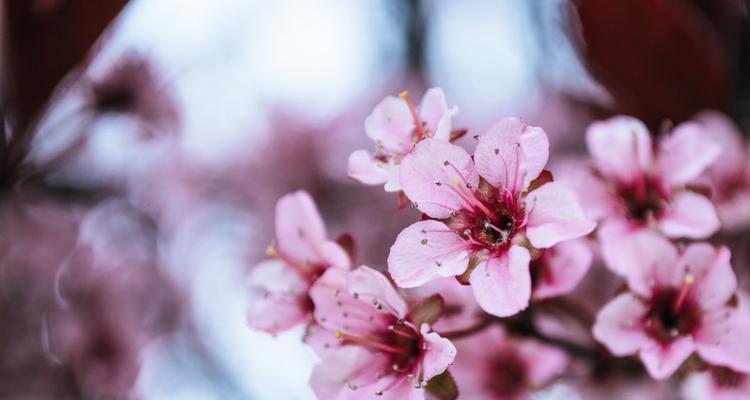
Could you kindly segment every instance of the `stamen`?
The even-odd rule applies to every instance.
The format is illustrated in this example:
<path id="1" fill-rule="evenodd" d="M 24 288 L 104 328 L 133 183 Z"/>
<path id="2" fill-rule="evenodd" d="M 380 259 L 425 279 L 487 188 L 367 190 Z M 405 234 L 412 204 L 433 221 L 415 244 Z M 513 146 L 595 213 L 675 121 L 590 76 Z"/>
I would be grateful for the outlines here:
<path id="1" fill-rule="evenodd" d="M 351 335 L 344 333 L 340 331 L 336 331 L 335 337 L 340 340 L 346 340 L 350 342 L 355 343 L 374 349 L 396 354 L 405 354 L 409 353 L 409 349 L 399 348 L 382 343 L 369 339 Z"/>
<path id="2" fill-rule="evenodd" d="M 489 218 L 494 222 L 497 222 L 498 217 L 487 208 L 476 196 L 472 190 L 468 190 L 468 199 L 469 203 L 476 206 Z M 467 193 L 462 189 L 464 188 L 460 185 L 461 181 L 467 189 L 471 189 L 472 185 L 468 181 L 461 171 L 454 165 L 447 161 L 443 164 L 450 167 L 454 170 L 460 179 L 460 181 L 454 183 L 457 187 L 461 189 L 460 192 L 466 195 Z"/>
<path id="3" fill-rule="evenodd" d="M 417 336 L 409 332 L 400 330 L 398 327 L 393 325 L 389 325 L 388 328 L 390 331 L 398 335 L 412 339 L 416 339 L 418 337 Z"/>
<path id="4" fill-rule="evenodd" d="M 407 104 L 412 116 L 417 134 L 418 141 L 421 141 L 425 137 L 421 121 L 417 113 L 416 109 L 409 96 L 407 91 L 402 91 L 399 95 Z"/>
<path id="5" fill-rule="evenodd" d="M 673 306 L 673 310 L 675 313 L 679 312 L 685 300 L 689 290 L 691 286 L 695 280 L 692 274 L 689 273 L 685 275 L 683 285 L 675 302 Z"/>

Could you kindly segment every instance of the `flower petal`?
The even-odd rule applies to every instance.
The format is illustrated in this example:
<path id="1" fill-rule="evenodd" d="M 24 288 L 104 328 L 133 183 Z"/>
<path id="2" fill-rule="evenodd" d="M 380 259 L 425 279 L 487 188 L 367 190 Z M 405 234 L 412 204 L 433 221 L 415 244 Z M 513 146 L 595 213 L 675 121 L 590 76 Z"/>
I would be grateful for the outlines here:
<path id="1" fill-rule="evenodd" d="M 276 207 L 276 233 L 278 244 L 278 250 L 284 257 L 297 265 L 301 269 L 308 268 L 311 263 L 319 262 L 321 257 L 319 248 L 326 239 L 326 233 L 325 226 L 314 202 L 309 194 L 304 191 L 298 191 L 284 196 L 278 200 Z"/>
<path id="2" fill-rule="evenodd" d="M 589 163 L 579 162 L 567 162 L 555 170 L 555 182 L 561 183 L 575 192 L 577 196 L 578 201 L 587 217 L 594 221 L 613 215 L 622 215 L 624 212 L 623 207 L 618 197 L 610 191 L 600 177 L 596 176 L 594 171 Z"/>
<path id="3" fill-rule="evenodd" d="M 251 292 L 253 296 L 248 306 L 247 317 L 248 323 L 252 328 L 263 330 L 270 333 L 275 334 L 285 331 L 307 320 L 311 310 L 307 301 L 307 282 L 294 271 L 282 262 L 274 259 L 262 261 L 252 269 L 248 278 Z"/>
<path id="4" fill-rule="evenodd" d="M 357 150 L 350 154 L 348 161 L 347 175 L 366 185 L 376 185 L 383 184 L 388 181 L 389 175 L 389 170 L 390 166 L 382 162 L 374 160 L 371 154 L 366 150 Z"/>
<path id="5" fill-rule="evenodd" d="M 747 168 L 747 160 L 745 154 L 745 146 L 742 134 L 734 122 L 725 115 L 719 112 L 713 111 L 705 111 L 698 114 L 694 119 L 705 127 L 704 134 L 708 137 L 720 144 L 721 148 L 720 154 L 707 170 L 712 179 L 720 180 L 727 179 L 734 179 L 738 172 Z"/>
<path id="6" fill-rule="evenodd" d="M 378 304 L 382 306 L 384 310 L 399 318 L 404 318 L 407 313 L 407 305 L 398 293 L 391 282 L 386 278 L 384 274 L 366 266 L 361 266 L 350 273 L 347 278 L 347 287 L 350 294 L 361 302 L 372 304 Z"/>
<path id="7" fill-rule="evenodd" d="M 690 294 L 697 299 L 703 310 L 711 310 L 724 304 L 734 295 L 737 288 L 737 280 L 730 263 L 730 250 L 725 247 L 715 248 L 707 243 L 695 243 L 688 246 L 681 257 L 680 262 L 685 270 L 694 276 L 695 281 L 691 287 Z"/>
<path id="8" fill-rule="evenodd" d="M 573 192 L 559 183 L 550 182 L 528 194 L 526 198 L 526 207 L 528 214 L 528 224 L 526 230 L 529 240 L 534 247 L 545 248 L 552 246 L 559 242 L 576 238 L 586 235 L 595 229 L 596 224 L 586 218 Z"/>
<path id="9" fill-rule="evenodd" d="M 427 136 L 446 141 L 449 140 L 452 127 L 452 117 L 457 111 L 456 107 L 448 108 L 443 90 L 436 87 L 427 90 L 422 99 L 419 112 L 420 118 L 426 125 L 429 132 Z"/>
<path id="10" fill-rule="evenodd" d="M 365 129 L 368 136 L 374 141 L 390 152 L 397 153 L 406 153 L 411 149 L 413 132 L 415 128 L 413 119 L 410 111 L 405 101 L 399 97 L 387 96 L 375 107 L 373 111 L 365 120 Z"/>
<path id="11" fill-rule="evenodd" d="M 655 343 L 641 350 L 640 357 L 645 366 L 647 371 L 651 377 L 658 380 L 662 380 L 670 377 L 691 354 L 695 349 L 692 338 L 688 337 L 680 337 L 665 345 Z"/>
<path id="12" fill-rule="evenodd" d="M 533 340 L 524 340 L 519 343 L 517 348 L 520 356 L 525 360 L 526 364 L 529 383 L 534 387 L 541 387 L 563 372 L 570 360 L 566 353 L 555 347 L 543 344 Z"/>
<path id="13" fill-rule="evenodd" d="M 418 209 L 431 217 L 440 219 L 448 217 L 452 210 L 459 210 L 467 207 L 466 192 L 473 190 L 466 187 L 466 182 L 473 188 L 477 188 L 479 180 L 471 158 L 464 149 L 448 142 L 435 139 L 426 139 L 417 144 L 415 151 L 403 158 L 400 168 L 400 181 L 404 192 L 411 201 L 417 204 Z"/>
<path id="14" fill-rule="evenodd" d="M 587 130 L 586 135 L 587 146 L 596 166 L 602 174 L 616 179 L 622 183 L 631 183 L 637 175 L 642 173 L 650 168 L 653 156 L 651 146 L 651 140 L 647 127 L 639 120 L 631 117 L 617 116 L 604 121 L 593 122 Z"/>
<path id="15" fill-rule="evenodd" d="M 704 196 L 688 190 L 680 192 L 673 198 L 667 211 L 659 219 L 659 226 L 663 233 L 672 238 L 684 237 L 694 239 L 705 238 L 716 232 L 719 228 L 720 224 L 716 210 L 714 206 L 709 199 Z"/>
<path id="16" fill-rule="evenodd" d="M 424 377 L 424 381 L 428 381 L 433 377 L 438 375 L 445 371 L 454 361 L 457 353 L 456 348 L 449 339 L 443 338 L 435 332 L 430 332 L 428 324 L 422 324 L 420 331 L 424 340 L 427 345 L 427 349 L 424 354 L 423 365 Z"/>
<path id="17" fill-rule="evenodd" d="M 718 156 L 721 151 L 721 145 L 709 137 L 701 124 L 694 122 L 686 122 L 677 126 L 669 135 L 664 137 L 659 144 L 657 167 L 664 183 L 672 187 L 684 184 L 698 177 Z"/>
<path id="18" fill-rule="evenodd" d="M 747 305 L 747 299 L 741 296 L 739 309 L 723 307 L 704 315 L 702 325 L 695 335 L 697 350 L 703 359 L 712 364 L 724 366 L 746 373 L 750 373 L 750 347 L 738 344 L 747 342 L 747 338 L 750 337 L 750 309 Z"/>
<path id="19" fill-rule="evenodd" d="M 491 184 L 496 187 L 505 187 L 515 193 L 524 191 L 533 180 L 540 174 L 547 162 L 549 155 L 549 144 L 547 136 L 543 129 L 527 125 L 518 118 L 514 117 L 507 117 L 494 124 L 488 131 L 481 135 L 475 153 L 475 161 L 480 175 Z"/>
<path id="20" fill-rule="evenodd" d="M 597 340 L 606 346 L 611 353 L 617 356 L 623 356 L 632 354 L 636 352 L 650 340 L 640 326 L 640 319 L 648 312 L 648 308 L 631 293 L 623 293 L 616 297 L 608 303 L 599 311 L 592 329 L 593 335 Z"/>
<path id="21" fill-rule="evenodd" d="M 459 275 L 467 269 L 470 254 L 466 242 L 460 237 L 452 232 L 444 223 L 433 220 L 425 220 L 413 224 L 402 231 L 391 248 L 388 258 L 388 266 L 390 274 L 400 287 L 416 287 L 438 278 Z"/>
<path id="22" fill-rule="evenodd" d="M 584 240 L 571 240 L 559 244 L 549 249 L 544 250 L 541 260 L 542 264 L 536 267 L 546 269 L 539 274 L 538 281 L 534 281 L 533 295 L 534 299 L 544 299 L 563 295 L 571 292 L 585 276 L 591 265 L 593 258 L 593 253 Z"/>
<path id="23" fill-rule="evenodd" d="M 481 263 L 475 268 L 470 277 L 470 282 L 476 298 L 481 307 L 487 312 L 499 317 L 505 317 L 513 315 L 527 307 L 531 293 L 531 280 L 529 270 L 530 255 L 527 249 L 520 246 L 515 245 L 510 248 L 508 252 L 500 257 L 492 257 Z"/>

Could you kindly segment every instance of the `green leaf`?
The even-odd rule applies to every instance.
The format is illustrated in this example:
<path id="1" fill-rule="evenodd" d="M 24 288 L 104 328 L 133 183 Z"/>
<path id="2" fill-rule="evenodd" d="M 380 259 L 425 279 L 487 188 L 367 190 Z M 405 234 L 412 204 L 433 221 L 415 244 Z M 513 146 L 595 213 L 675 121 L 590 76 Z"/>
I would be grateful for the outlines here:
<path id="1" fill-rule="evenodd" d="M 444 302 L 442 296 L 436 294 L 424 300 L 413 308 L 409 314 L 409 319 L 419 330 L 423 323 L 432 324 L 441 316 L 444 310 Z"/>
<path id="2" fill-rule="evenodd" d="M 453 400 L 457 399 L 459 392 L 455 381 L 449 372 L 450 371 L 446 371 L 441 374 L 434 377 L 428 381 L 426 389 L 429 399 L 434 400 Z"/>

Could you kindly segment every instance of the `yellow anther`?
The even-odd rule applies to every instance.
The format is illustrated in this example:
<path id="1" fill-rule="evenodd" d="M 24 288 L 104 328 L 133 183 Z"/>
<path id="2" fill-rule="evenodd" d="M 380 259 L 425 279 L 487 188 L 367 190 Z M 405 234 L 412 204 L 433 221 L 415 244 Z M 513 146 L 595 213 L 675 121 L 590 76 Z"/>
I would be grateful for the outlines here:
<path id="1" fill-rule="evenodd" d="M 266 248 L 265 253 L 268 257 L 276 257 L 278 254 L 275 247 L 272 245 L 270 245 Z"/>

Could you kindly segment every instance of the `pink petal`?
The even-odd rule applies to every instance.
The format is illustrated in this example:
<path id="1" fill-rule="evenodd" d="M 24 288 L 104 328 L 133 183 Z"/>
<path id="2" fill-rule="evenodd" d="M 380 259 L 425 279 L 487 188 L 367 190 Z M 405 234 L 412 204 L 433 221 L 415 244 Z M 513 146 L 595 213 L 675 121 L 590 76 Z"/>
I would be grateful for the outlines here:
<path id="1" fill-rule="evenodd" d="M 750 311 L 744 306 L 737 310 L 723 307 L 704 315 L 702 325 L 695 335 L 697 351 L 707 362 L 717 365 L 724 366 L 746 373 L 750 373 L 750 347 L 739 344 L 746 343 L 750 334 Z"/>
<path id="2" fill-rule="evenodd" d="M 413 137 L 413 133 L 415 128 L 413 118 L 405 101 L 398 97 L 388 96 L 379 103 L 365 121 L 365 129 L 367 134 L 372 140 L 381 145 L 387 150 L 394 153 L 406 153 L 411 149 Z"/>
<path id="3" fill-rule="evenodd" d="M 426 139 L 417 144 L 415 151 L 403 158 L 400 168 L 400 181 L 404 192 L 411 201 L 417 204 L 418 209 L 431 217 L 440 219 L 448 217 L 452 210 L 459 210 L 467 207 L 466 192 L 474 190 L 478 184 L 479 180 L 470 156 L 464 149 L 448 142 L 435 139 Z M 473 188 L 468 190 L 466 183 Z"/>
<path id="4" fill-rule="evenodd" d="M 720 154 L 709 168 L 710 175 L 715 179 L 734 178 L 738 172 L 746 168 L 745 146 L 742 135 L 735 123 L 724 114 L 714 111 L 704 111 L 697 115 L 695 119 L 705 127 L 704 134 L 720 144 L 721 148 Z"/>
<path id="5" fill-rule="evenodd" d="M 552 246 L 559 242 L 585 236 L 595 228 L 596 224 L 585 217 L 575 195 L 571 190 L 556 182 L 550 182 L 528 194 L 526 198 L 526 208 L 528 215 L 528 224 L 526 230 L 527 236 L 534 247 L 545 248 Z"/>
<path id="6" fill-rule="evenodd" d="M 307 282 L 294 271 L 282 262 L 274 259 L 262 261 L 251 270 L 249 277 L 249 285 L 254 296 L 250 301 L 247 314 L 248 323 L 252 328 L 262 330 L 275 334 L 285 331 L 307 320 L 311 311 L 307 303 Z"/>
<path id="7" fill-rule="evenodd" d="M 686 122 L 677 126 L 672 133 L 662 139 L 659 144 L 657 167 L 664 183 L 671 187 L 675 187 L 686 183 L 698 177 L 717 157 L 721 151 L 721 146 L 708 136 L 703 126 L 694 122 Z"/>
<path id="8" fill-rule="evenodd" d="M 611 353 L 617 356 L 626 356 L 636 352 L 649 341 L 648 335 L 640 328 L 640 320 L 648 311 L 647 307 L 631 293 L 622 293 L 605 305 L 599 312 L 592 329 L 593 335 L 597 340 L 606 346 Z"/>
<path id="9" fill-rule="evenodd" d="M 348 282 L 348 272 L 342 269 L 330 268 L 314 283 L 309 292 L 310 297 L 315 305 L 314 316 L 317 323 L 331 332 L 342 331 L 350 334 L 366 336 L 384 329 L 393 319 L 393 308 L 380 307 L 370 302 L 366 302 L 349 291 Z"/>
<path id="10" fill-rule="evenodd" d="M 507 117 L 494 124 L 488 131 L 481 135 L 475 153 L 475 161 L 480 175 L 491 184 L 496 187 L 506 187 L 514 193 L 524 191 L 533 180 L 540 174 L 547 162 L 549 154 L 549 143 L 546 133 L 539 127 L 528 126 L 517 117 Z"/>
<path id="11" fill-rule="evenodd" d="M 361 266 L 350 273 L 347 278 L 347 287 L 350 294 L 361 302 L 369 304 L 380 304 L 384 311 L 403 319 L 407 313 L 407 305 L 396 290 L 391 282 L 380 272 L 366 266 Z"/>
<path id="12" fill-rule="evenodd" d="M 683 265 L 678 262 L 678 250 L 668 239 L 652 231 L 644 230 L 636 234 L 629 236 L 621 243 L 624 251 L 629 251 L 623 260 L 623 267 L 626 280 L 631 291 L 646 297 L 651 295 L 654 287 L 681 287 L 684 281 L 685 270 Z"/>
<path id="13" fill-rule="evenodd" d="M 383 184 L 388 181 L 389 175 L 389 166 L 382 162 L 373 159 L 371 154 L 366 150 L 357 150 L 350 154 L 348 161 L 347 175 L 366 185 L 378 185 Z"/>
<path id="14" fill-rule="evenodd" d="M 659 226 L 663 233 L 668 236 L 673 238 L 684 237 L 694 239 L 705 238 L 716 232 L 719 228 L 720 224 L 716 210 L 711 201 L 704 196 L 688 190 L 684 190 L 677 194 L 672 200 L 668 209 L 663 216 L 659 217 Z"/>
<path id="15" fill-rule="evenodd" d="M 513 315 L 527 307 L 531 293 L 531 280 L 529 270 L 530 255 L 527 249 L 520 246 L 515 245 L 510 248 L 508 252 L 500 257 L 494 257 L 482 262 L 475 268 L 470 277 L 470 282 L 476 298 L 481 307 L 487 312 L 499 317 L 505 317 Z"/>
<path id="16" fill-rule="evenodd" d="M 570 360 L 566 353 L 555 347 L 547 345 L 531 340 L 523 340 L 517 346 L 517 350 L 522 358 L 526 361 L 529 383 L 534 387 L 541 387 L 563 372 Z"/>
<path id="17" fill-rule="evenodd" d="M 687 246 L 679 262 L 684 265 L 684 269 L 696 278 L 690 290 L 691 295 L 695 297 L 704 310 L 710 310 L 725 304 L 734 294 L 737 288 L 737 280 L 730 264 L 730 252 L 728 248 L 722 247 L 717 249 L 707 243 L 695 243 Z"/>
<path id="18" fill-rule="evenodd" d="M 588 163 L 580 162 L 567 162 L 555 170 L 555 182 L 561 183 L 575 192 L 577 196 L 578 201 L 587 217 L 593 221 L 597 221 L 611 215 L 621 215 L 625 212 L 618 196 L 611 192 L 600 177 L 595 176 L 592 166 Z"/>
<path id="19" fill-rule="evenodd" d="M 632 182 L 637 175 L 642 173 L 650 168 L 652 161 L 651 141 L 648 130 L 642 122 L 632 117 L 619 116 L 603 121 L 595 122 L 590 125 L 586 133 L 587 146 L 596 166 L 602 174 L 616 179 L 623 183 Z"/>
<path id="20" fill-rule="evenodd" d="M 278 250 L 284 258 L 293 262 L 301 269 L 309 268 L 309 264 L 320 261 L 321 256 L 319 248 L 326 239 L 326 233 L 325 226 L 314 202 L 308 193 L 304 191 L 299 191 L 286 195 L 278 200 L 276 207 L 276 233 L 278 244 Z"/>
<path id="21" fill-rule="evenodd" d="M 427 346 L 427 350 L 424 353 L 423 365 L 424 377 L 425 382 L 445 371 L 454 361 L 457 353 L 455 346 L 447 339 L 440 336 L 434 332 L 430 332 L 428 324 L 422 324 L 420 331 Z"/>
<path id="22" fill-rule="evenodd" d="M 692 338 L 688 337 L 681 337 L 674 340 L 667 345 L 663 345 L 656 343 L 641 350 L 640 357 L 645 366 L 647 371 L 651 377 L 658 380 L 662 380 L 671 376 L 693 352 L 695 348 Z"/>
<path id="23" fill-rule="evenodd" d="M 347 253 L 338 243 L 329 240 L 322 243 L 319 247 L 319 252 L 320 262 L 330 267 L 335 267 L 347 269 L 351 266 L 351 261 Z"/>
<path id="24" fill-rule="evenodd" d="M 427 136 L 442 140 L 449 140 L 452 127 L 451 117 L 458 111 L 456 107 L 448 108 L 442 89 L 435 87 L 427 90 L 424 95 L 420 107 L 420 118 L 425 124 L 430 133 Z"/>
<path id="25" fill-rule="evenodd" d="M 685 400 L 703 400 L 707 399 L 716 400 L 741 400 L 750 398 L 750 379 L 746 375 L 738 384 L 730 386 L 718 383 L 710 371 L 704 371 L 691 373 L 682 385 L 681 393 Z"/>
<path id="26" fill-rule="evenodd" d="M 463 239 L 453 232 L 443 223 L 435 220 L 425 220 L 413 224 L 402 231 L 391 248 L 388 258 L 388 266 L 390 274 L 400 287 L 416 287 L 438 278 L 458 275 L 464 272 L 468 266 L 469 254 L 468 245 Z"/>
<path id="27" fill-rule="evenodd" d="M 544 299 L 563 295 L 571 292 L 585 276 L 591 265 L 593 258 L 593 253 L 585 241 L 581 240 L 572 240 L 558 244 L 550 249 L 544 250 L 542 262 L 545 263 L 541 267 L 546 269 L 541 275 L 533 290 L 533 298 L 538 299 Z"/>

